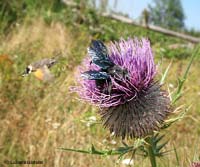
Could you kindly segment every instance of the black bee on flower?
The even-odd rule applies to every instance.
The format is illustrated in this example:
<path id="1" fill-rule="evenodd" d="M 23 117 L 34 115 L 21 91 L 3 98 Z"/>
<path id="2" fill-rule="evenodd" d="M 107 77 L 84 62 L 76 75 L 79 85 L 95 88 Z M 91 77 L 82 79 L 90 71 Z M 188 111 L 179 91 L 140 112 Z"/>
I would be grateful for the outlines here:
<path id="1" fill-rule="evenodd" d="M 113 62 L 111 60 L 109 56 L 108 51 L 106 47 L 102 41 L 98 40 L 92 40 L 92 41 L 89 48 L 88 49 L 88 53 L 92 60 L 91 60 L 90 64 L 92 63 L 96 65 L 101 69 L 97 70 L 90 70 L 82 73 L 82 77 L 89 80 L 95 80 L 96 84 L 97 87 L 101 89 L 107 84 L 107 88 L 104 88 L 103 90 L 104 94 L 105 92 L 109 94 L 111 93 L 112 86 L 111 77 L 120 78 L 126 78 L 128 73 L 127 70 L 122 68 L 118 65 L 117 65 Z"/>

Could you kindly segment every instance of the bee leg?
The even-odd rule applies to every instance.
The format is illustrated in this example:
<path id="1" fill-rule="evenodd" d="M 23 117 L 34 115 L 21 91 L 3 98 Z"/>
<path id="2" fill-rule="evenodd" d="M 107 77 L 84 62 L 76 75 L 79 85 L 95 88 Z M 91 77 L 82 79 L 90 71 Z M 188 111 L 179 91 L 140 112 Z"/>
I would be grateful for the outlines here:
<path id="1" fill-rule="evenodd" d="M 109 95 L 111 94 L 112 87 L 112 83 L 110 79 L 106 80 L 96 80 L 96 85 L 99 90 L 103 93 Z"/>
<path id="2" fill-rule="evenodd" d="M 104 83 L 105 85 L 105 80 L 95 80 L 96 85 L 99 90 L 103 89 Z"/>
<path id="3" fill-rule="evenodd" d="M 111 80 L 107 80 L 106 82 L 106 86 L 103 90 L 103 93 L 109 95 L 111 95 L 112 85 L 112 84 Z"/>
<path id="4" fill-rule="evenodd" d="M 128 78 L 129 77 L 128 70 L 126 68 L 123 72 L 123 76 L 124 78 Z"/>

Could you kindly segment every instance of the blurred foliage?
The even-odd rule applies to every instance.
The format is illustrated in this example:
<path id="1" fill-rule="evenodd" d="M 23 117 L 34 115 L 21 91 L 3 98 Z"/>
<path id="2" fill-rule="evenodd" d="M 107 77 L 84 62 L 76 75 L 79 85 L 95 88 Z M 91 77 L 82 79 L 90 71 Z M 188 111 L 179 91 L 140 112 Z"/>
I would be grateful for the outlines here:
<path id="1" fill-rule="evenodd" d="M 95 9 L 90 1 L 77 0 L 70 5 L 65 4 L 59 0 L 48 0 L 43 2 L 38 0 L 34 1 L 28 0 L 20 0 L 17 4 L 15 0 L 9 1 L 4 0 L 0 2 L 1 15 L 0 16 L 0 20 L 4 20 L 0 23 L 5 25 L 1 27 L 1 32 L 7 31 L 8 33 L 10 27 L 14 25 L 22 19 L 29 16 L 34 17 L 42 16 L 48 24 L 54 21 L 60 21 L 70 26 L 76 27 L 79 29 L 88 31 L 92 36 L 96 38 L 100 38 L 103 40 L 118 40 L 121 36 L 125 37 L 138 36 L 145 36 L 149 38 L 153 44 L 158 41 L 165 43 L 178 42 L 184 42 L 176 38 L 166 36 L 160 33 L 156 33 L 153 31 L 147 30 L 138 26 L 134 26 L 125 24 L 118 21 L 108 19 L 99 15 L 98 10 Z"/>
<path id="2" fill-rule="evenodd" d="M 200 37 L 200 31 L 196 30 L 193 28 L 189 29 L 186 29 L 185 32 L 186 33 L 191 35 L 195 37 Z"/>
<path id="3" fill-rule="evenodd" d="M 160 55 L 162 57 L 170 58 L 183 59 L 187 58 L 191 56 L 192 50 L 193 49 L 185 47 L 181 47 L 175 48 L 173 49 L 167 46 L 165 47 L 156 48 L 158 49 L 156 50 L 158 55 Z"/>
<path id="4" fill-rule="evenodd" d="M 1 0 L 0 3 L 0 21 L 1 19 L 0 25 L 1 29 L 1 33 L 8 32 L 9 32 L 9 28 L 10 28 L 27 16 L 40 15 L 43 11 L 47 11 L 57 12 L 61 10 L 64 8 L 64 4 L 59 0 L 48 0 L 44 1 L 36 0 L 35 1 L 29 0 L 18 0 L 20 1 L 12 0 L 8 0 L 10 1 L 5 0 Z"/>
<path id="5" fill-rule="evenodd" d="M 162 27 L 178 30 L 179 29 L 183 29 L 184 27 L 184 21 L 185 17 L 183 8 L 180 0 L 155 0 L 153 1 L 154 5 L 150 5 L 148 6 L 149 10 L 149 22 Z"/>

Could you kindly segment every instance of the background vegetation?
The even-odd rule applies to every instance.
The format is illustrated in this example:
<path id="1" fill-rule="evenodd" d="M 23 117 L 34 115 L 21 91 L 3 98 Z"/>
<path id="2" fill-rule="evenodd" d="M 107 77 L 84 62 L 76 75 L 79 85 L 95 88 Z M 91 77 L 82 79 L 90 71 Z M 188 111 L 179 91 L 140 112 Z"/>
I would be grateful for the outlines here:
<path id="1" fill-rule="evenodd" d="M 148 37 L 151 41 L 156 61 L 158 65 L 158 75 L 161 76 L 166 67 L 172 62 L 168 77 L 165 86 L 168 90 L 173 91 L 177 84 L 177 77 L 182 74 L 193 51 L 194 45 L 185 41 L 148 30 L 140 27 L 128 25 L 117 21 L 106 18 L 100 16 L 97 11 L 90 7 L 90 2 L 84 1 L 80 1 L 72 6 L 68 6 L 58 0 L 41 2 L 28 0 L 12 1 L 4 0 L 0 2 L 0 108 L 0 166 L 7 166 L 3 160 L 40 160 L 44 161 L 45 166 L 78 166 L 83 167 L 94 166 L 98 167 L 105 166 L 122 166 L 116 157 L 107 157 L 93 156 L 62 151 L 56 148 L 62 147 L 71 148 L 89 148 L 93 143 L 98 148 L 104 149 L 116 147 L 122 145 L 121 141 L 110 136 L 108 131 L 104 130 L 95 111 L 98 109 L 77 100 L 77 94 L 70 94 L 69 87 L 74 84 L 76 68 L 86 54 L 86 49 L 91 39 L 96 38 L 103 40 L 107 43 L 111 40 L 119 40 L 122 36 L 123 38 L 134 37 Z M 185 92 L 178 104 L 183 106 L 182 110 L 190 106 L 190 108 L 183 120 L 172 126 L 167 132 L 169 142 L 166 149 L 171 150 L 166 157 L 159 161 L 160 166 L 189 166 L 190 162 L 196 160 L 200 159 L 199 137 L 200 133 L 200 105 L 199 101 L 200 93 L 200 72 L 199 68 L 200 64 L 198 56 L 193 64 L 185 85 Z M 21 74 L 26 66 L 30 63 L 45 57 L 53 57 L 56 52 L 61 52 L 63 56 L 62 60 L 51 70 L 57 78 L 51 83 L 44 83 L 37 80 L 32 76 L 22 79 Z M 134 159 L 135 166 L 149 166 L 149 161 L 136 156 Z M 178 155 L 173 151 L 175 147 Z M 94 116 L 98 120 L 94 122 Z M 126 158 L 132 157 L 128 154 Z M 133 141 L 126 141 L 130 143 Z"/>
<path id="2" fill-rule="evenodd" d="M 184 28 L 184 22 L 185 16 L 182 5 L 180 0 L 154 0 L 154 5 L 149 5 L 149 9 L 150 15 L 149 13 L 150 21 L 150 22 L 160 26 L 163 27 L 172 29 L 179 30 Z"/>

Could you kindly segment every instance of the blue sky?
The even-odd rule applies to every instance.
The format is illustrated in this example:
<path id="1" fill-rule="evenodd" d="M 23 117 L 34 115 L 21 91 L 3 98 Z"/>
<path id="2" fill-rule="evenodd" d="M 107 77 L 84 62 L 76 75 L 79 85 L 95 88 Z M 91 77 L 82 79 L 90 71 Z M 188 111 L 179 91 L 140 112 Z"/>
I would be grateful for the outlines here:
<path id="1" fill-rule="evenodd" d="M 200 0 L 181 0 L 184 11 L 186 17 L 185 22 L 185 24 L 187 28 L 193 28 L 200 31 Z M 118 0 L 117 11 L 120 11 L 129 15 L 131 18 L 136 19 L 139 17 L 143 9 L 153 2 L 153 0 Z M 113 8 L 114 0 L 109 0 L 109 4 L 110 8 Z"/>

